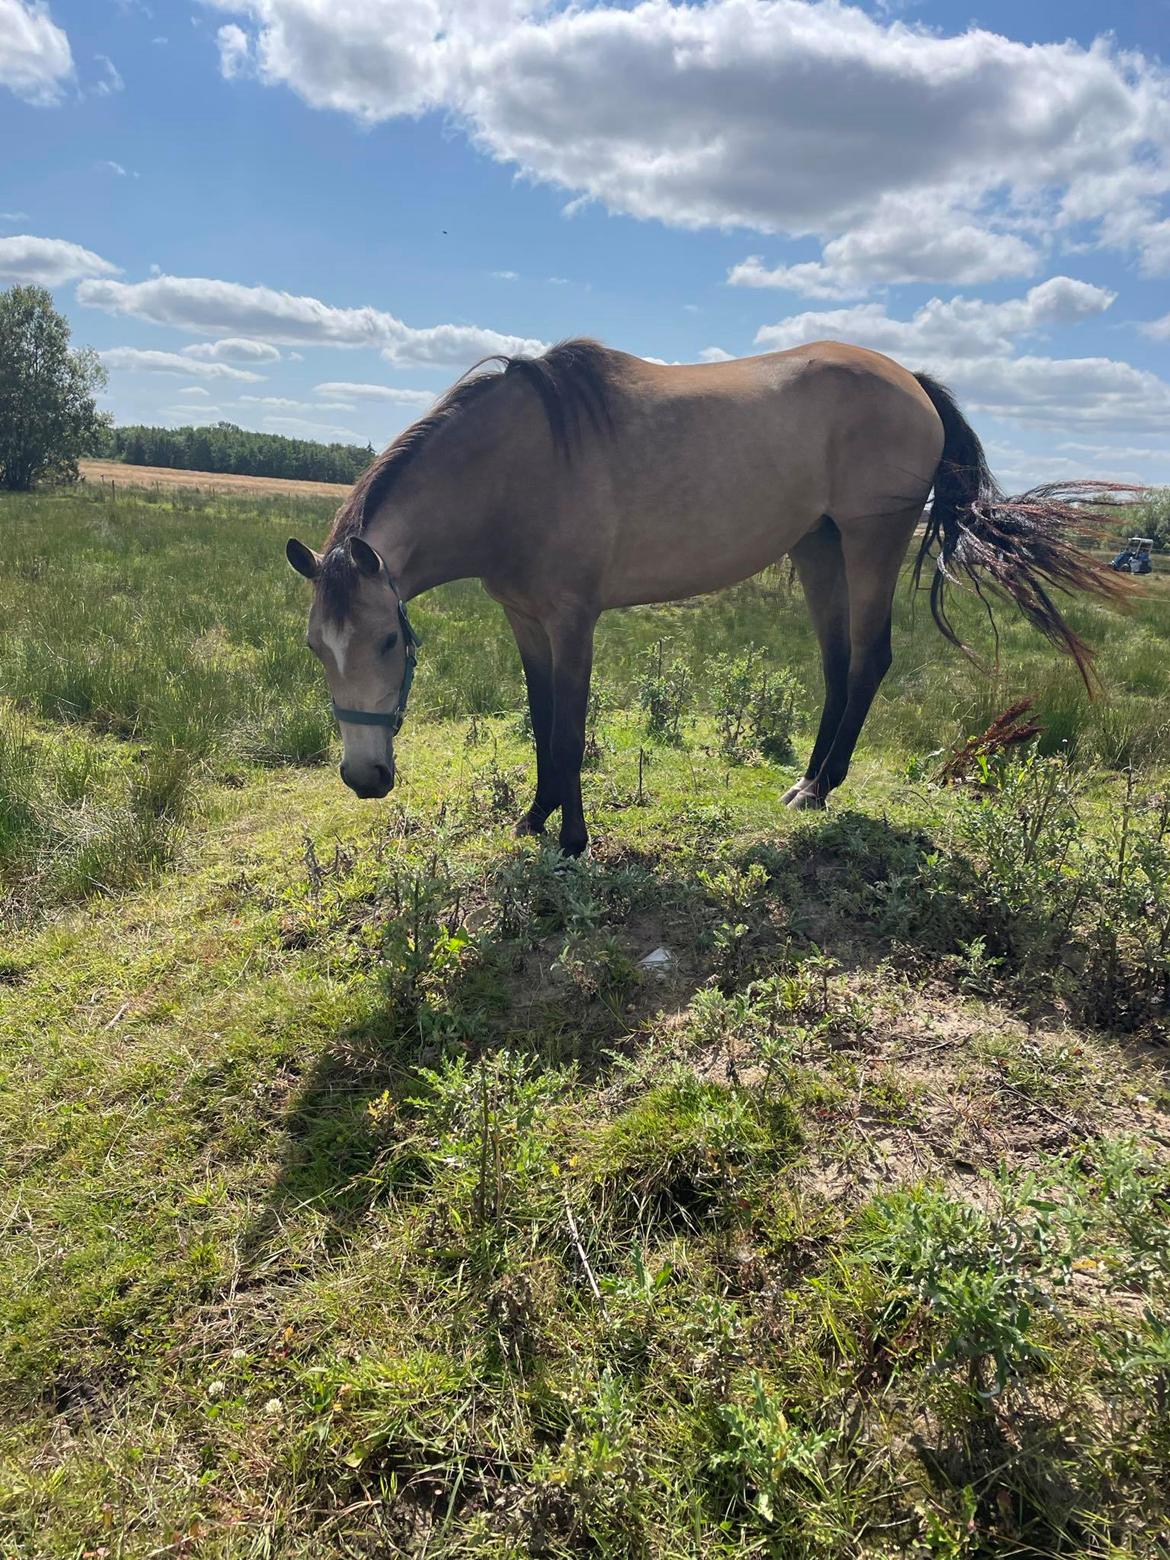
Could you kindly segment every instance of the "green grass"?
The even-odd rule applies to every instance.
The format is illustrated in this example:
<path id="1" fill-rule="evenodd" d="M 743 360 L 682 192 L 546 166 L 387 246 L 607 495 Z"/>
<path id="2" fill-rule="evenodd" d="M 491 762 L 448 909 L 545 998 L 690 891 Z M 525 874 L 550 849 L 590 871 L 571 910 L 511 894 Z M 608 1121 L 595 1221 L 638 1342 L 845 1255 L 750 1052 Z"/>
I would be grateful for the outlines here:
<path id="1" fill-rule="evenodd" d="M 1082 609 L 1112 700 L 1095 708 L 1007 616 L 994 683 L 945 650 L 927 622 L 895 632 L 900 658 L 848 785 L 825 816 L 778 813 L 793 765 L 728 758 L 720 714 L 692 695 L 675 745 L 649 742 L 641 699 L 648 649 L 665 636 L 701 691 L 709 658 L 759 644 L 810 688 L 816 662 L 800 603 L 767 579 L 699 605 L 616 614 L 603 627 L 593 759 L 584 776 L 595 850 L 577 865 L 510 831 L 532 781 L 513 649 L 483 593 L 461 585 L 418 602 L 424 649 L 394 797 L 361 805 L 337 781 L 321 678 L 302 646 L 304 596 L 279 554 L 287 532 L 319 533 L 323 509 L 177 496 L 104 502 L 64 495 L 6 502 L 0 580 L 4 714 L 0 747 L 0 1231 L 0 1554 L 36 1560 L 277 1557 L 777 1556 L 781 1560 L 1154 1556 L 1164 1547 L 1170 1456 L 1170 1099 L 1165 1072 L 1170 942 L 1163 631 L 1155 597 L 1120 623 Z M 1025 693 L 1038 693 L 1043 748 L 973 788 L 937 789 L 932 758 Z M 659 945 L 674 955 L 662 979 L 638 966 Z"/>

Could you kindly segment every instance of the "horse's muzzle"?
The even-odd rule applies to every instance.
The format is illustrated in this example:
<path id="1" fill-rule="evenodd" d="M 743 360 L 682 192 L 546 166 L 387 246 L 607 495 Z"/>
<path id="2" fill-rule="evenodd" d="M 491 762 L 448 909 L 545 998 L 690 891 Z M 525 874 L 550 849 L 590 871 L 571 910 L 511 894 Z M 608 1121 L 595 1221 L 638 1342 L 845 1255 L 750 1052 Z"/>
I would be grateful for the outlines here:
<path id="1" fill-rule="evenodd" d="M 343 781 L 360 799 L 378 799 L 386 796 L 395 784 L 395 772 L 393 767 L 383 764 L 378 764 L 353 772 L 345 762 L 340 765 L 340 774 Z"/>

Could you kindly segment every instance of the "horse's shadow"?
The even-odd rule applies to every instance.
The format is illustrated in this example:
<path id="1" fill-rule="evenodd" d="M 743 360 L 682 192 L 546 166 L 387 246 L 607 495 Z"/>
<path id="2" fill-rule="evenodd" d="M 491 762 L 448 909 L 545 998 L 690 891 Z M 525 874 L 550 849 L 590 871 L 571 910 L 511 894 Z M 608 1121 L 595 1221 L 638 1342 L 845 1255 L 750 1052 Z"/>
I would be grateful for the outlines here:
<path id="1" fill-rule="evenodd" d="M 879 960 L 882 940 L 858 935 L 856 909 L 875 880 L 917 870 L 929 841 L 861 815 L 845 813 L 804 825 L 777 843 L 758 841 L 729 854 L 734 876 L 714 885 L 691 865 L 675 868 L 632 848 L 602 850 L 586 865 L 557 865 L 550 853 L 506 858 L 453 930 L 459 949 L 441 978 L 425 971 L 389 959 L 376 966 L 361 1015 L 336 1033 L 304 1076 L 285 1114 L 286 1153 L 265 1208 L 244 1239 L 245 1265 L 266 1264 L 272 1240 L 289 1219 L 311 1211 L 328 1246 L 345 1242 L 388 1191 L 382 1166 L 387 1154 L 386 1123 L 408 1121 L 431 1090 L 430 1072 L 462 1057 L 469 1061 L 506 1049 L 532 1070 L 572 1066 L 580 1079 L 603 1084 L 645 1040 L 647 1026 L 659 1015 L 683 1013 L 700 987 L 715 981 L 729 991 L 776 968 L 802 950 L 819 951 L 849 967 Z M 641 968 L 639 961 L 661 947 L 671 955 L 666 972 Z M 733 921 L 741 933 L 732 955 L 718 933 Z M 744 883 L 745 902 L 734 903 L 736 882 Z"/>

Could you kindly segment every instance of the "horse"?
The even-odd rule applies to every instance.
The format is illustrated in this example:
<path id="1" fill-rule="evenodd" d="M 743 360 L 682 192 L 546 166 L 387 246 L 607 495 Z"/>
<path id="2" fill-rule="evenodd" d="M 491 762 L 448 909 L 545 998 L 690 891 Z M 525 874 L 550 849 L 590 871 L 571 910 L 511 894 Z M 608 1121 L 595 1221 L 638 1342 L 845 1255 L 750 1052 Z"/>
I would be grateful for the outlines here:
<path id="1" fill-rule="evenodd" d="M 383 798 L 395 782 L 394 740 L 404 717 L 417 652 L 405 605 L 423 592 L 456 578 L 477 577 L 507 615 L 523 664 L 536 753 L 536 793 L 516 830 L 538 836 L 559 807 L 561 851 L 575 857 L 588 845 L 580 781 L 596 622 L 604 610 L 682 599 L 732 585 L 789 556 L 800 581 L 820 647 L 824 686 L 822 715 L 806 771 L 780 800 L 792 809 L 820 808 L 843 780 L 875 694 L 891 663 L 891 608 L 903 560 L 926 511 L 913 577 L 930 564 L 932 615 L 948 641 L 961 645 L 946 610 L 948 585 L 958 576 L 1011 601 L 1091 679 L 1090 652 L 1051 600 L 1052 587 L 1116 601 L 1125 587 L 1076 544 L 1090 526 L 1090 506 L 1121 502 L 1135 490 L 1109 483 L 1048 484 L 1011 498 L 995 483 L 978 437 L 945 386 L 869 349 L 828 341 L 747 358 L 700 365 L 661 365 L 585 340 L 570 340 L 535 356 L 496 357 L 477 365 L 371 463 L 340 508 L 321 552 L 290 538 L 287 561 L 314 586 L 306 642 L 323 664 L 343 740 L 342 780 L 361 798 Z"/>

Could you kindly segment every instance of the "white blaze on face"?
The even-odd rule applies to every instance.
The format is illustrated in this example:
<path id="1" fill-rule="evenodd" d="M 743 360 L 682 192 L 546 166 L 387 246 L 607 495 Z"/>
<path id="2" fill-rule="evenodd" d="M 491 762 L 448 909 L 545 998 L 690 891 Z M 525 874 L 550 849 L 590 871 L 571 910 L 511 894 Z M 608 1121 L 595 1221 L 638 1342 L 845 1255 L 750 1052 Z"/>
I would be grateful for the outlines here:
<path id="1" fill-rule="evenodd" d="M 339 723 L 343 747 L 344 769 L 353 781 L 362 784 L 365 778 L 381 768 L 387 767 L 392 771 L 394 766 L 392 738 L 387 726 L 349 722 L 340 717 Z M 352 643 L 355 627 L 352 622 L 333 622 L 320 625 L 321 647 L 331 656 L 336 669 L 334 683 L 345 687 L 348 652 Z M 376 707 L 377 698 L 368 689 L 351 694 L 345 693 L 335 694 L 335 702 L 361 709 Z"/>
<path id="2" fill-rule="evenodd" d="M 321 632 L 322 642 L 332 654 L 336 662 L 339 675 L 344 676 L 346 655 L 353 630 L 353 623 L 323 625 Z"/>

